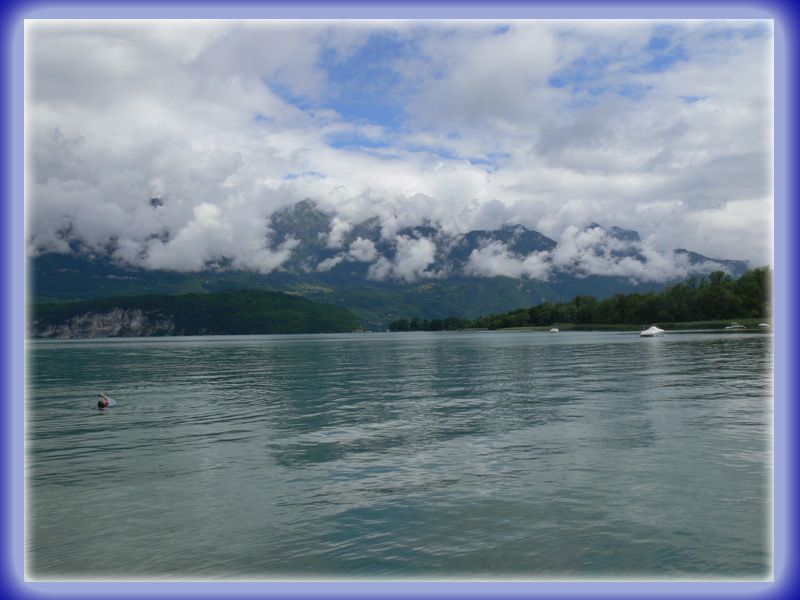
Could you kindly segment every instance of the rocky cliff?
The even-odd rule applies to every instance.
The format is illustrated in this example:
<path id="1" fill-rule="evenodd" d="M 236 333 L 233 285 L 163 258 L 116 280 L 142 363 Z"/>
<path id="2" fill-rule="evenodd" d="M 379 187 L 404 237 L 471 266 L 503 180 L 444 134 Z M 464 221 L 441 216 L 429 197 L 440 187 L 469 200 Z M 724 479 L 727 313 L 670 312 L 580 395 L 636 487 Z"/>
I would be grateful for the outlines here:
<path id="1" fill-rule="evenodd" d="M 175 329 L 174 320 L 150 316 L 140 309 L 133 309 L 127 310 L 115 308 L 107 312 L 91 312 L 76 316 L 58 324 L 50 324 L 40 327 L 34 322 L 34 337 L 64 339 L 116 337 L 138 337 L 172 335 Z"/>

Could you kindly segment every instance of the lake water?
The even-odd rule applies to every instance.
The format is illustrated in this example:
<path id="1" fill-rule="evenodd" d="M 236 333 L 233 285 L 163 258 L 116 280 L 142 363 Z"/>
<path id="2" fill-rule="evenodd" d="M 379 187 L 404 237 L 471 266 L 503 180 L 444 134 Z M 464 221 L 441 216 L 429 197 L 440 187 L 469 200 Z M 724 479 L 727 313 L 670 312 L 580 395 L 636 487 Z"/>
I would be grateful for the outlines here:
<path id="1" fill-rule="evenodd" d="M 503 332 L 168 338 L 30 342 L 26 426 L 26 560 L 31 577 L 108 579 L 511 578 L 765 578 L 772 570 L 772 336 L 767 334 L 690 333 L 643 340 L 635 333 Z M 115 407 L 99 412 L 95 395 L 102 390 L 118 401 Z"/>

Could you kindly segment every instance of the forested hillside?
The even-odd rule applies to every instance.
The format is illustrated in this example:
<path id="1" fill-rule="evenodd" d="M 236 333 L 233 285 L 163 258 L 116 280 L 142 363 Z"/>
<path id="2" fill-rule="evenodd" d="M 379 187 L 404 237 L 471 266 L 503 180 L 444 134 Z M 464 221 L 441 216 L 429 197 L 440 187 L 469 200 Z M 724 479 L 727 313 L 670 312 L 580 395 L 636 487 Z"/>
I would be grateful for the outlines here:
<path id="1" fill-rule="evenodd" d="M 39 304 L 32 307 L 33 335 L 45 337 L 93 337 L 116 336 L 304 333 L 322 333 L 347 332 L 361 327 L 360 321 L 351 313 L 343 308 L 314 302 L 303 298 L 282 293 L 251 290 L 240 290 L 209 294 L 157 295 L 121 297 L 51 304 Z"/>
<path id="2" fill-rule="evenodd" d="M 602 301 L 590 296 L 577 296 L 570 302 L 555 303 L 545 302 L 535 306 L 513 310 L 505 313 L 479 317 L 472 320 L 453 318 L 430 321 L 415 318 L 394 320 L 389 327 L 394 331 L 481 328 L 493 329 L 530 326 L 547 326 L 559 323 L 569 323 L 583 325 L 600 325 L 621 324 L 636 325 L 662 322 L 685 322 L 743 318 L 767 318 L 770 312 L 771 269 L 764 267 L 747 271 L 736 280 L 720 271 L 701 278 L 694 277 L 668 287 L 660 292 L 617 294 Z"/>

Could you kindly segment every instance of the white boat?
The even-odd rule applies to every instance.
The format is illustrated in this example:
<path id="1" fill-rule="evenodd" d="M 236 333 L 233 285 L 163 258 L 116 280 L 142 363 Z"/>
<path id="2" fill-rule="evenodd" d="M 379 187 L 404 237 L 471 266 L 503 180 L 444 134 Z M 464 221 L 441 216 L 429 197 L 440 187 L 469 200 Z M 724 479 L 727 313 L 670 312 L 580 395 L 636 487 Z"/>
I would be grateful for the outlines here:
<path id="1" fill-rule="evenodd" d="M 640 337 L 659 337 L 665 335 L 665 330 L 660 328 L 653 324 L 650 328 L 640 331 Z"/>
<path id="2" fill-rule="evenodd" d="M 757 326 L 760 328 L 768 328 L 771 326 L 767 323 L 761 323 Z"/>
<path id="3" fill-rule="evenodd" d="M 554 327 L 549 330 L 550 333 L 559 333 L 559 329 Z"/>
<path id="4" fill-rule="evenodd" d="M 745 326 L 742 325 L 735 322 L 732 322 L 730 325 L 725 327 L 726 330 L 739 329 L 745 329 Z"/>

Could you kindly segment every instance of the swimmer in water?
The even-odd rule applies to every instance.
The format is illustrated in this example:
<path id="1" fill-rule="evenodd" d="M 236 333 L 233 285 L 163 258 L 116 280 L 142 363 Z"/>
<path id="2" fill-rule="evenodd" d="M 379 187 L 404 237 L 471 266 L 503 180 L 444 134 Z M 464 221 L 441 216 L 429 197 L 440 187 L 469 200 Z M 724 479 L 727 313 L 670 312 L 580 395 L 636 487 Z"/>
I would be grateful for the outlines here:
<path id="1" fill-rule="evenodd" d="M 99 393 L 98 396 L 102 399 L 98 400 L 98 409 L 102 409 L 109 406 L 110 404 L 109 398 L 103 393 Z"/>

